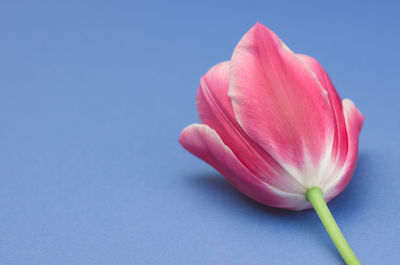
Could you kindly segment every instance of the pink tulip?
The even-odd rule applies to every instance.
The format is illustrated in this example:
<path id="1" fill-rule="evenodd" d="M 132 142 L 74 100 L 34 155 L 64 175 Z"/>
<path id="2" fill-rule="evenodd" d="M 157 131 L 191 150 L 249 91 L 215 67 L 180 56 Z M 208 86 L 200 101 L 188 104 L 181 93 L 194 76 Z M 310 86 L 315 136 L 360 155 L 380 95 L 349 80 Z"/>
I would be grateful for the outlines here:
<path id="1" fill-rule="evenodd" d="M 235 48 L 231 60 L 218 64 L 212 68 L 201 78 L 196 103 L 201 123 L 188 126 L 182 132 L 179 140 L 183 147 L 215 168 L 240 191 L 256 201 L 269 206 L 297 210 L 314 207 L 319 213 L 313 199 L 319 193 L 324 204 L 342 192 L 352 177 L 356 164 L 358 152 L 358 139 L 364 118 L 351 100 L 347 99 L 341 100 L 325 70 L 314 58 L 301 54 L 295 54 L 281 41 L 277 35 L 266 27 L 257 23 L 244 36 Z"/>

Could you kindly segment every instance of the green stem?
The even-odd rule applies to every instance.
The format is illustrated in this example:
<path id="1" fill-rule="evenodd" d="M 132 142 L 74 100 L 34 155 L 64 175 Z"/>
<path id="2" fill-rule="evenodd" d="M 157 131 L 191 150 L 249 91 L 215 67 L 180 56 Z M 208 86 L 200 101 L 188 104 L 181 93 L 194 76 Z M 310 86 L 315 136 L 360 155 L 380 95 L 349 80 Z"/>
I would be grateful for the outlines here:
<path id="1" fill-rule="evenodd" d="M 323 194 L 320 188 L 316 187 L 313 187 L 307 190 L 306 195 L 307 200 L 311 203 L 328 233 L 343 259 L 347 265 L 359 265 L 361 264 L 350 247 L 343 235 L 340 229 L 336 223 L 323 197 Z"/>

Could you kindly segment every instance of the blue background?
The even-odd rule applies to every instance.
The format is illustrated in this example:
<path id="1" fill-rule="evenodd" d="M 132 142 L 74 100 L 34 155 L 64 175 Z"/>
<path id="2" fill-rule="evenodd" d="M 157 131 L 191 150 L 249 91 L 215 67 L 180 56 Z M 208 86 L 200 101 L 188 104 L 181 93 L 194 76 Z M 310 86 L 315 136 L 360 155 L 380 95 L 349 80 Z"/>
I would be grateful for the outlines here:
<path id="1" fill-rule="evenodd" d="M 282 1 L 269 3 L 265 1 L 172 1 L 60 1 L 2 1 L 0 5 L 0 265 L 72 264 L 77 265 L 150 264 L 343 264 L 314 211 L 293 212 L 269 208 L 253 202 L 238 192 L 213 169 L 184 150 L 178 143 L 179 132 L 187 125 L 198 121 L 194 102 L 200 76 L 216 63 L 229 59 L 235 46 L 245 32 L 258 21 L 273 29 L 294 51 L 308 54 L 318 59 L 328 71 L 341 96 L 351 98 L 366 117 L 360 141 L 359 163 L 353 179 L 345 191 L 330 203 L 330 207 L 344 233 L 363 264 L 398 264 L 400 260 L 400 155 L 399 81 L 400 71 L 400 32 L 399 5 L 394 2 L 346 1 L 340 2 Z"/>

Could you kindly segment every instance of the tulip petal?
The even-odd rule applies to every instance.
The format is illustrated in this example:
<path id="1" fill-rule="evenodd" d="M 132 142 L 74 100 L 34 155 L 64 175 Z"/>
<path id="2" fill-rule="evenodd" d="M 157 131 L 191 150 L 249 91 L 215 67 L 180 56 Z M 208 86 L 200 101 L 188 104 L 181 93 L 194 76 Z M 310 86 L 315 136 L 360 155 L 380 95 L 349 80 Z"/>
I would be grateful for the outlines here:
<path id="1" fill-rule="evenodd" d="M 297 56 L 316 76 L 323 88 L 327 91 L 328 95 L 329 102 L 333 112 L 335 119 L 334 138 L 332 148 L 329 154 L 332 160 L 336 162 L 337 166 L 342 166 L 345 161 L 347 153 L 347 134 L 343 112 L 342 101 L 339 96 L 328 75 L 318 61 L 311 57 L 307 55 L 301 54 L 297 54 Z"/>
<path id="2" fill-rule="evenodd" d="M 346 160 L 341 172 L 336 177 L 332 178 L 330 182 L 326 186 L 326 197 L 328 197 L 328 200 L 333 198 L 337 195 L 342 192 L 349 182 L 350 181 L 356 167 L 358 155 L 359 134 L 362 128 L 364 118 L 360 111 L 356 107 L 354 103 L 349 99 L 343 99 L 343 108 L 347 131 L 348 143 L 348 150 Z"/>
<path id="3" fill-rule="evenodd" d="M 293 194 L 277 190 L 262 181 L 251 173 L 236 157 L 227 145 L 226 146 L 215 130 L 206 125 L 194 124 L 185 128 L 181 134 L 179 140 L 183 147 L 193 154 L 204 160 L 211 165 L 223 175 L 234 186 L 249 197 L 263 204 L 275 207 L 292 209 L 293 210 L 300 210 L 309 207 L 309 203 L 305 199 L 304 195 Z"/>
<path id="4" fill-rule="evenodd" d="M 232 100 L 234 113 L 239 123 L 246 133 L 277 160 L 287 168 L 293 167 L 301 170 L 299 180 L 304 182 L 306 186 L 312 185 L 316 176 L 308 175 L 309 168 L 317 168 L 322 157 L 332 146 L 334 134 L 335 119 L 329 103 L 328 93 L 322 86 L 313 72 L 279 39 L 277 35 L 261 24 L 256 24 L 242 39 L 237 46 L 232 56 L 229 91 L 229 95 Z"/>
<path id="5" fill-rule="evenodd" d="M 210 69 L 201 79 L 196 101 L 199 115 L 201 122 L 207 125 L 216 131 L 223 141 L 232 151 L 235 155 L 248 170 L 263 181 L 275 188 L 291 193 L 304 194 L 307 189 L 300 183 L 287 171 L 268 153 L 248 136 L 237 122 L 233 111 L 231 99 L 228 97 L 229 77 L 229 71 L 230 67 L 229 62 L 223 62 Z"/>

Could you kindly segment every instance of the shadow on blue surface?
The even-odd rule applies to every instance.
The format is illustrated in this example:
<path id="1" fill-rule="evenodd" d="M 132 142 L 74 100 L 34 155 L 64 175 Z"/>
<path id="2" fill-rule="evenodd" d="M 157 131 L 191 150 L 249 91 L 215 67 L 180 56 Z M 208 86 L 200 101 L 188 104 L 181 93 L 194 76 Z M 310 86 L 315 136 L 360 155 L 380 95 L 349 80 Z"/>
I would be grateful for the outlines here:
<path id="1" fill-rule="evenodd" d="M 314 210 L 293 211 L 265 206 L 249 198 L 237 190 L 226 180 L 219 173 L 207 173 L 200 175 L 195 175 L 189 178 L 191 183 L 202 193 L 207 196 L 207 200 L 212 200 L 214 207 L 221 207 L 227 211 L 234 211 L 237 218 L 237 212 L 246 212 L 241 218 L 259 218 L 264 215 L 269 216 L 268 220 L 272 220 L 273 223 L 278 222 L 285 226 L 301 225 L 304 229 L 305 235 L 315 237 L 330 250 L 332 254 L 341 264 L 345 264 L 328 236 L 321 225 L 316 225 L 316 220 L 319 221 Z M 349 184 L 343 192 L 329 204 L 334 216 L 340 216 L 344 219 L 349 218 L 356 218 L 359 207 L 363 207 L 363 198 L 365 191 L 371 187 L 371 182 L 374 180 L 368 177 L 367 171 L 372 159 L 367 153 L 360 153 L 357 167 L 352 179 Z"/>

